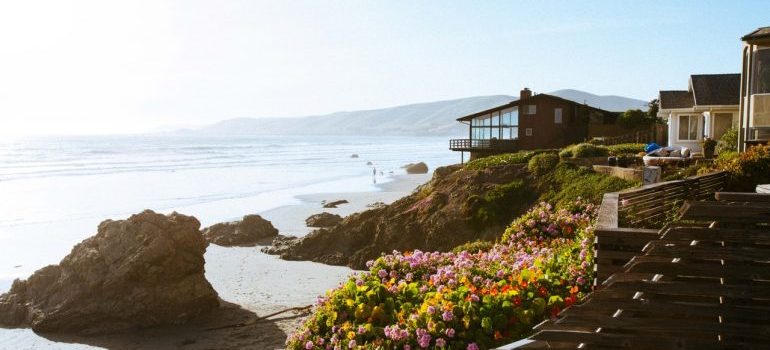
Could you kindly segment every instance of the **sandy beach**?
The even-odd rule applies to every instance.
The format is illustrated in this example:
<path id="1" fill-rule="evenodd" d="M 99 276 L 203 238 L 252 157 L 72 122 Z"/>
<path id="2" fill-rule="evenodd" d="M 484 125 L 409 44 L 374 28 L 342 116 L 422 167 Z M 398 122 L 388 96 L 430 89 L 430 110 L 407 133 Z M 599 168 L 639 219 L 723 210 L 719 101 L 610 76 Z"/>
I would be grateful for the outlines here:
<path id="1" fill-rule="evenodd" d="M 259 246 L 228 248 L 210 245 L 205 255 L 206 276 L 225 303 L 224 307 L 213 315 L 184 326 L 157 328 L 122 334 L 93 337 L 80 337 L 36 334 L 29 329 L 0 329 L 0 349 L 163 349 L 167 348 L 190 349 L 282 349 L 286 337 L 298 327 L 307 315 L 308 311 L 291 311 L 254 323 L 254 319 L 282 310 L 310 305 L 318 296 L 335 287 L 354 271 L 348 268 L 301 261 L 287 261 L 262 253 Z M 343 216 L 368 209 L 368 206 L 377 202 L 390 203 L 410 193 L 419 185 L 430 179 L 430 174 L 392 176 L 390 181 L 376 185 L 379 191 L 356 192 L 318 193 L 297 196 L 298 204 L 282 206 L 259 213 L 274 224 L 282 235 L 302 236 L 310 231 L 303 222 L 308 216 L 325 211 Z M 349 201 L 335 208 L 323 208 L 322 201 L 342 200 Z M 238 323 L 253 323 L 245 326 L 234 327 Z M 212 329 L 229 325 L 233 327 Z"/>

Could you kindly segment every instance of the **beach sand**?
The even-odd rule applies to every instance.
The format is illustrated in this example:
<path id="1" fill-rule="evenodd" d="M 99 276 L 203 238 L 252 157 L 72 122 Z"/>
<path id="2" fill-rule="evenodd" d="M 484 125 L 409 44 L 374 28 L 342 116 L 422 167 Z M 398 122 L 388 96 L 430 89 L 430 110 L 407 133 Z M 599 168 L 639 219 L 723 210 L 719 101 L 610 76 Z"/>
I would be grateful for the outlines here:
<path id="1" fill-rule="evenodd" d="M 205 255 L 206 263 L 206 276 L 225 303 L 225 307 L 208 317 L 183 326 L 165 327 L 105 336 L 87 337 L 36 334 L 29 329 L 0 329 L 0 349 L 170 349 L 282 349 L 287 336 L 297 329 L 309 313 L 293 311 L 275 316 L 250 325 L 212 330 L 207 329 L 241 323 L 288 308 L 303 307 L 312 304 L 318 296 L 337 286 L 355 271 L 348 268 L 301 261 L 286 261 L 259 251 L 261 247 L 235 247 L 227 248 L 210 244 Z M 283 235 L 303 236 L 310 231 L 303 222 L 308 216 L 325 211 L 343 216 L 368 209 L 367 205 L 377 202 L 390 203 L 409 194 L 419 185 L 430 180 L 430 174 L 392 176 L 392 181 L 377 185 L 380 191 L 357 193 L 322 193 L 297 196 L 302 203 L 275 208 L 259 214 L 273 223 Z M 350 202 L 334 208 L 323 208 L 321 201 L 342 200 Z"/>

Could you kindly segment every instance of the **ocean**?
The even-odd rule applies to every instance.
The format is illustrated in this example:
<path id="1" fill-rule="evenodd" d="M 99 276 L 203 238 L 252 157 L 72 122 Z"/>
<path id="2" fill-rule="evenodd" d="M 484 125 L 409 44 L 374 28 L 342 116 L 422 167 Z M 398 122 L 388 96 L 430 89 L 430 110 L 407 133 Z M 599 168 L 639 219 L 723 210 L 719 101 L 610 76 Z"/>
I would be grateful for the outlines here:
<path id="1" fill-rule="evenodd" d="M 73 245 L 95 233 L 98 223 L 106 219 L 121 219 L 145 209 L 166 213 L 175 211 L 198 218 L 204 227 L 219 222 L 237 219 L 246 214 L 260 213 L 277 207 L 299 203 L 298 194 L 378 191 L 374 183 L 391 182 L 392 176 L 405 173 L 401 166 L 407 163 L 423 161 L 431 168 L 459 162 L 459 155 L 448 150 L 447 138 L 415 137 L 294 136 L 210 137 L 145 135 L 141 136 L 100 136 L 42 137 L 0 141 L 0 293 L 6 291 L 14 278 L 25 278 L 44 265 L 56 263 L 69 252 Z"/>

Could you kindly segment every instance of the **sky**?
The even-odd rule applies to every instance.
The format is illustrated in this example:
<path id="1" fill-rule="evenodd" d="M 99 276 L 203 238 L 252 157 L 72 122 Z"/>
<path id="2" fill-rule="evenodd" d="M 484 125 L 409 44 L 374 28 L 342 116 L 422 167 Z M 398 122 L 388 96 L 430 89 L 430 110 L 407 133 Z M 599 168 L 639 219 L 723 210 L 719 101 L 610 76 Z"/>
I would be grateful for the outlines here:
<path id="1" fill-rule="evenodd" d="M 0 0 L 0 135 L 132 133 L 204 125 L 231 118 L 305 116 L 475 96 L 502 94 L 515 95 L 525 86 L 538 93 L 570 88 L 602 95 L 615 95 L 650 100 L 662 89 L 686 89 L 689 74 L 739 72 L 741 36 L 761 26 L 770 25 L 770 1 L 758 1 L 359 1 L 310 0 L 242 1 L 74 1 Z"/>

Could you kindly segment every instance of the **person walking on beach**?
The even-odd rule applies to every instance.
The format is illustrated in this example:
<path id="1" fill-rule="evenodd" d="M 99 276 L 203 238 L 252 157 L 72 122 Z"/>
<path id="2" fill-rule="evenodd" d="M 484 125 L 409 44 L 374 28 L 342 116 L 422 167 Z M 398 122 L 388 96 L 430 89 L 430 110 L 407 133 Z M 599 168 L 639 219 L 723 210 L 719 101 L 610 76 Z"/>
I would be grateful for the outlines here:
<path id="1" fill-rule="evenodd" d="M 376 176 L 377 170 L 376 172 L 376 167 L 373 167 L 373 183 L 376 184 Z"/>

